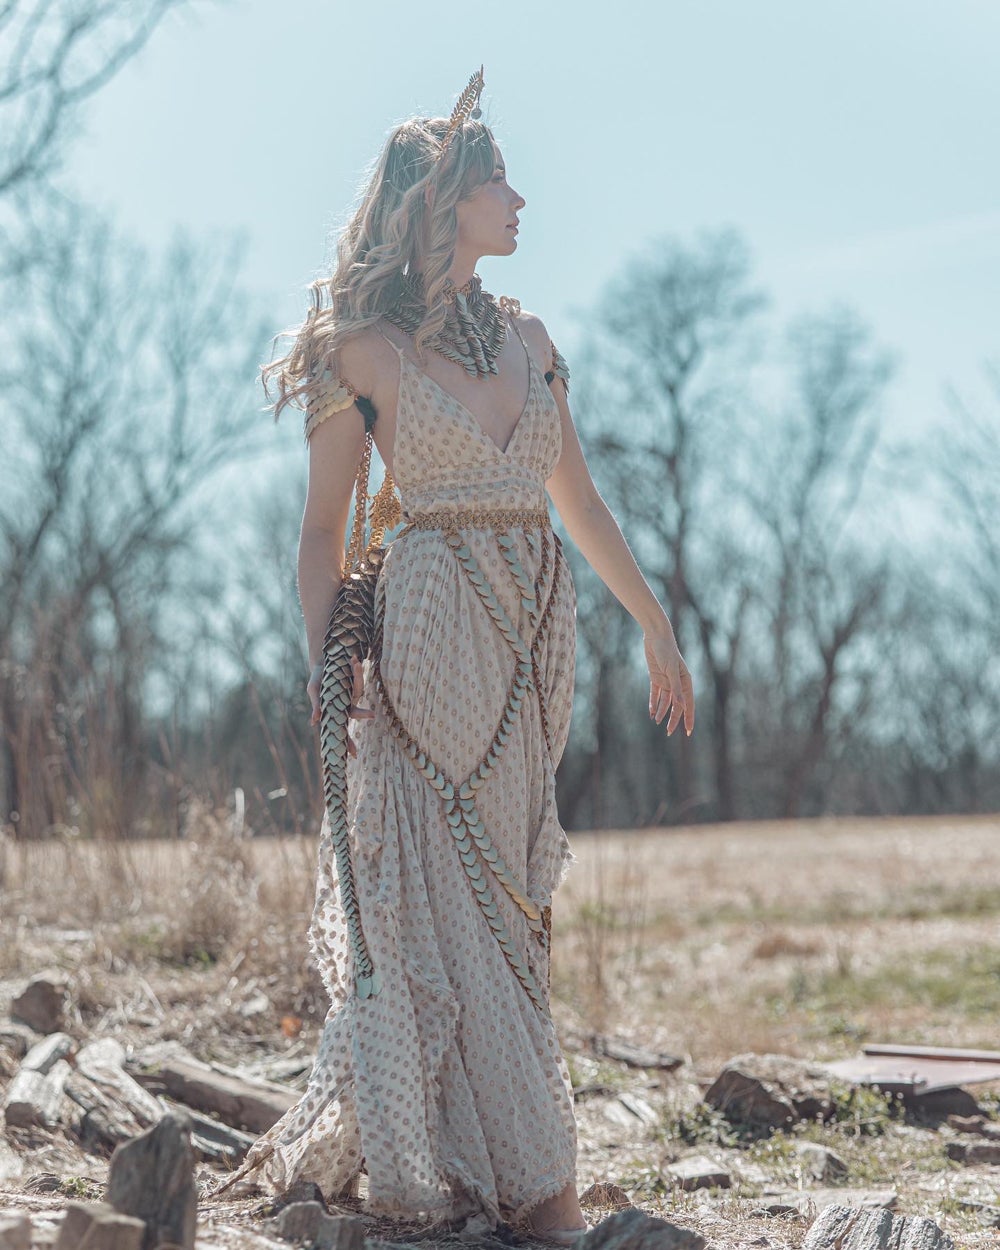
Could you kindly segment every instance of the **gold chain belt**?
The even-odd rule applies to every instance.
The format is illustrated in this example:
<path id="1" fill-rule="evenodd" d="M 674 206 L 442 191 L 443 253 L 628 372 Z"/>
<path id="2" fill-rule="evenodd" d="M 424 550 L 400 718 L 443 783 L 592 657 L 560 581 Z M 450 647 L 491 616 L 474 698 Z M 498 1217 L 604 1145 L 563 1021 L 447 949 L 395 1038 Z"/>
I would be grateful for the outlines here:
<path id="1" fill-rule="evenodd" d="M 551 523 L 547 508 L 536 509 L 474 510 L 454 512 L 441 511 L 418 514 L 408 519 L 405 528 L 425 529 L 482 528 L 505 529 L 516 526 L 531 528 L 547 527 Z"/>

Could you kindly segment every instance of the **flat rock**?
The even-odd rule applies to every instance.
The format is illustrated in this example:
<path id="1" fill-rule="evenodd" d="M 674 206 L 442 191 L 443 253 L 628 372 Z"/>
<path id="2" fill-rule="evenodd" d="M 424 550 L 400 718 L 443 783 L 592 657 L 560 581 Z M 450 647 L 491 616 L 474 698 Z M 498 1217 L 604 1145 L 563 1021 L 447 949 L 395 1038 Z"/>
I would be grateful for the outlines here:
<path id="1" fill-rule="evenodd" d="M 31 1250 L 31 1225 L 30 1214 L 22 1211 L 6 1210 L 0 1212 L 0 1250 Z"/>
<path id="2" fill-rule="evenodd" d="M 951 1141 L 946 1144 L 946 1154 L 950 1159 L 965 1164 L 986 1164 L 993 1165 L 1000 1164 L 1000 1141 L 985 1140 L 981 1141 Z"/>
<path id="3" fill-rule="evenodd" d="M 191 1118 L 184 1113 L 172 1111 L 165 1114 L 160 1121 L 132 1140 L 117 1146 L 110 1161 L 107 1197 L 116 1210 L 141 1220 L 146 1228 L 141 1250 L 154 1250 L 162 1241 L 185 1250 L 194 1249 L 197 1215 L 197 1195 L 194 1179 L 194 1153 L 191 1143 Z"/>
<path id="4" fill-rule="evenodd" d="M 698 1232 L 677 1226 L 657 1217 L 652 1217 L 634 1206 L 610 1216 L 588 1232 L 576 1244 L 577 1250 L 703 1250 L 708 1243 Z"/>
<path id="5" fill-rule="evenodd" d="M 803 1172 L 814 1179 L 828 1184 L 837 1182 L 845 1178 L 849 1171 L 847 1163 L 833 1151 L 817 1143 L 801 1142 L 795 1144 L 795 1152 L 802 1166 Z"/>
<path id="6" fill-rule="evenodd" d="M 727 1063 L 704 1096 L 705 1102 L 717 1109 L 732 1123 L 763 1132 L 786 1127 L 800 1120 L 830 1119 L 835 1111 L 829 1088 L 830 1076 L 822 1068 L 788 1056 L 770 1054 L 760 1055 L 749 1053 L 735 1057 Z"/>
<path id="7" fill-rule="evenodd" d="M 632 1067 L 673 1071 L 683 1065 L 684 1060 L 680 1057 L 639 1047 L 624 1039 L 595 1034 L 591 1039 L 591 1046 L 596 1055 L 607 1057 Z"/>
<path id="8" fill-rule="evenodd" d="M 142 1220 L 118 1212 L 106 1203 L 90 1204 L 70 1201 L 67 1205 L 66 1214 L 60 1226 L 53 1250 L 80 1250 L 80 1246 L 92 1247 L 96 1250 L 142 1250 L 145 1227 Z"/>
<path id="9" fill-rule="evenodd" d="M 732 1183 L 731 1175 L 723 1166 L 706 1156 L 695 1155 L 689 1156 L 667 1166 L 663 1171 L 665 1176 L 672 1179 L 681 1189 L 688 1191 L 704 1188 L 730 1188 Z"/>
<path id="10" fill-rule="evenodd" d="M 886 1209 L 865 1210 L 832 1204 L 821 1212 L 811 1227 L 801 1250 L 954 1250 L 954 1243 L 933 1221 L 919 1217 L 896 1216 Z"/>
<path id="11" fill-rule="evenodd" d="M 68 982 L 64 974 L 58 969 L 48 969 L 31 978 L 24 990 L 12 1000 L 10 1013 L 13 1018 L 21 1021 L 40 1033 L 47 1034 L 63 1029 L 68 1001 Z"/>

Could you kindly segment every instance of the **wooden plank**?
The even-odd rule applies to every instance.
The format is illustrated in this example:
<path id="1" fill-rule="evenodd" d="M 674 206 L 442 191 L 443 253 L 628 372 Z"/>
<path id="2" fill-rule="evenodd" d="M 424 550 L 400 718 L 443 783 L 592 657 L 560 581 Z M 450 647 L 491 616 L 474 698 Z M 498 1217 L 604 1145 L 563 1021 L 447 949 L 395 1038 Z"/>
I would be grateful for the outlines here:
<path id="1" fill-rule="evenodd" d="M 863 1053 L 867 1055 L 890 1055 L 933 1059 L 993 1063 L 1000 1065 L 1000 1052 L 995 1051 L 940 1047 L 910 1046 L 895 1044 L 872 1044 L 863 1045 Z"/>

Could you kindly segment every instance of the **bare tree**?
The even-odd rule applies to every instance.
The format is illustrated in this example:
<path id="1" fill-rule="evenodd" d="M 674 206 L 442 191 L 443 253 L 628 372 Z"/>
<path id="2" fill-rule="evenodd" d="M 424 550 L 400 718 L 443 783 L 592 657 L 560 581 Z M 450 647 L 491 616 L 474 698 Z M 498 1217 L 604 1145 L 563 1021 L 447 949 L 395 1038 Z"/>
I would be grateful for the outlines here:
<path id="1" fill-rule="evenodd" d="M 690 249 L 668 239 L 655 245 L 611 286 L 593 322 L 598 326 L 581 376 L 579 410 L 599 483 L 608 496 L 670 616 L 683 652 L 696 667 L 695 679 L 705 707 L 703 677 L 708 669 L 710 712 L 700 723 L 713 736 L 717 786 L 724 816 L 732 815 L 728 731 L 726 661 L 715 644 L 715 633 L 725 631 L 733 655 L 738 652 L 743 616 L 739 587 L 724 613 L 710 620 L 704 580 L 694 572 L 703 551 L 706 519 L 727 495 L 729 476 L 736 468 L 731 459 L 732 424 L 739 416 L 739 381 L 757 350 L 752 320 L 765 305 L 764 295 L 751 285 L 748 248 L 734 230 L 706 233 Z M 658 783 L 654 811 L 688 819 L 707 801 L 695 774 L 694 745 L 681 733 L 670 764 L 657 737 L 641 755 L 648 775 Z"/>
<path id="2" fill-rule="evenodd" d="M 0 107 L 0 199 L 18 189 L 51 177 L 63 156 L 63 144 L 72 131 L 82 105 L 97 92 L 144 46 L 167 12 L 185 2 L 184 0 L 6 0 L 0 4 Z"/>
<path id="3" fill-rule="evenodd" d="M 839 732 L 852 724 L 872 682 L 872 663 L 854 666 L 850 705 L 838 708 L 836 695 L 859 648 L 876 632 L 890 573 L 870 516 L 858 511 L 879 434 L 878 398 L 893 369 L 890 355 L 874 346 L 868 332 L 852 312 L 835 308 L 830 314 L 799 319 L 788 333 L 794 389 L 790 410 L 758 429 L 759 459 L 746 494 L 767 535 L 766 576 L 759 581 L 757 599 L 767 625 L 753 685 L 759 713 L 770 731 L 761 750 L 754 752 L 756 774 L 767 766 L 779 782 L 775 800 L 782 816 L 800 814 L 808 783 Z"/>
<path id="4" fill-rule="evenodd" d="M 0 658 L 4 663 L 3 723 L 5 807 L 42 828 L 61 818 L 57 809 L 68 783 L 51 784 L 53 771 L 86 771 L 95 751 L 95 735 L 74 736 L 81 708 L 104 707 L 105 736 L 114 736 L 122 748 L 104 755 L 115 760 L 119 775 L 106 781 L 119 804 L 113 827 L 126 830 L 137 812 L 142 776 L 139 747 L 142 688 L 149 670 L 170 647 L 171 598 L 184 579 L 184 559 L 213 510 L 205 486 L 222 465 L 259 450 L 263 434 L 252 390 L 265 329 L 263 319 L 245 311 L 253 304 L 235 287 L 240 244 L 197 246 L 179 236 L 158 273 L 141 250 L 125 247 L 99 215 L 48 200 L 45 212 L 22 224 L 26 246 L 45 260 L 7 281 L 5 307 L 14 310 L 4 327 L 0 387 L 0 420 L 7 436 L 0 515 L 0 573 L 6 590 L 0 612 Z M 17 754 L 36 731 L 52 738 L 50 772 L 26 771 Z"/>
<path id="5" fill-rule="evenodd" d="M 1000 641 L 1000 465 L 1000 363 L 985 364 L 984 371 L 996 400 L 993 411 L 980 413 L 952 386 L 946 392 L 952 419 L 936 431 L 932 439 L 935 450 L 934 462 L 940 475 L 944 512 L 950 523 L 959 527 L 965 536 L 957 567 L 974 600 L 984 626 L 991 632 L 994 643 Z"/>

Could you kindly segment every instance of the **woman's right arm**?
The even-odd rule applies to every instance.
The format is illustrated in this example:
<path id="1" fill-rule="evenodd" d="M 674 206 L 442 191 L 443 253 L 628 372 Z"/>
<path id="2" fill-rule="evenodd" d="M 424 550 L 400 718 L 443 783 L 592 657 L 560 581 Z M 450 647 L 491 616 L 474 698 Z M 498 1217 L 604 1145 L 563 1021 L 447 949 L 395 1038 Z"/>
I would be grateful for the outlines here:
<path id="1" fill-rule="evenodd" d="M 354 405 L 327 419 L 313 431 L 309 441 L 309 472 L 307 494 L 299 539 L 297 575 L 299 597 L 304 617 L 310 668 L 322 662 L 324 640 L 335 598 L 343 577 L 346 532 L 357 471 L 363 449 L 365 433 L 364 420 Z"/>
<path id="2" fill-rule="evenodd" d="M 357 406 L 353 404 L 314 424 L 309 435 L 308 483 L 298 551 L 298 590 L 305 623 L 310 669 L 322 663 L 324 642 L 332 608 L 344 574 L 345 539 L 355 481 L 365 441 L 365 421 Z M 347 340 L 339 350 L 339 373 L 361 394 L 370 396 L 374 370 L 368 332 Z"/>

